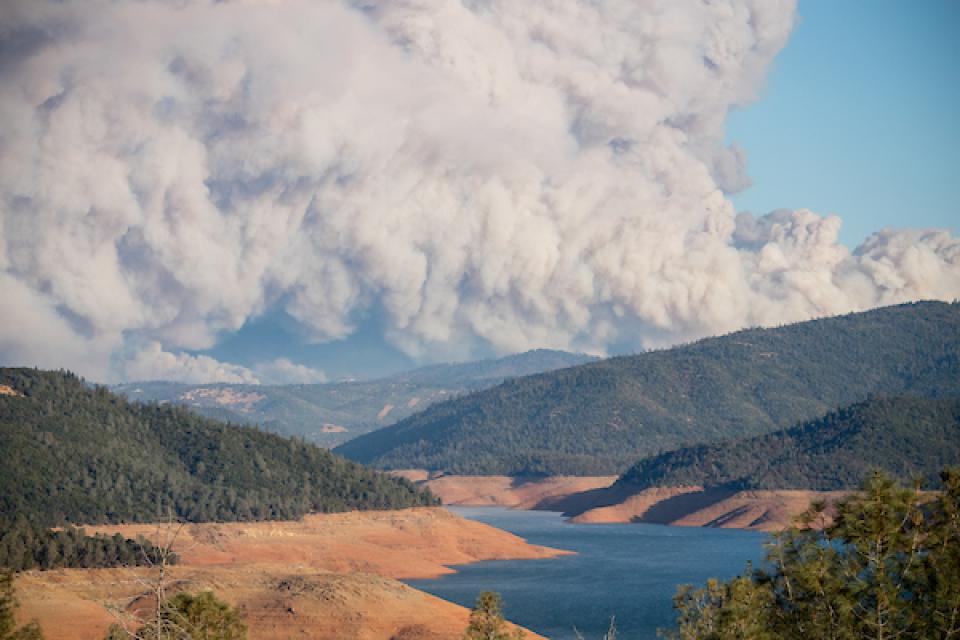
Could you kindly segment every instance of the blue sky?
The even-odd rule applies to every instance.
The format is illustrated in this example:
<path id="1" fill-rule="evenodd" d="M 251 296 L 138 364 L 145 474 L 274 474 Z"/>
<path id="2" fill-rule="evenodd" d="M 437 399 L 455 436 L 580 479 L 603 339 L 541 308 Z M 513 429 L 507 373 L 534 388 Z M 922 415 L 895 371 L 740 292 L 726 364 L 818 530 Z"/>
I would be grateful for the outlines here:
<path id="1" fill-rule="evenodd" d="M 776 208 L 807 208 L 822 214 L 835 213 L 845 220 L 841 240 L 852 248 L 872 232 L 884 227 L 945 227 L 957 232 L 960 210 L 960 2 L 948 0 L 913 2 L 886 0 L 862 1 L 800 0 L 800 20 L 787 46 L 778 57 L 764 93 L 754 105 L 730 115 L 727 136 L 746 149 L 753 186 L 733 199 L 739 209 L 761 214 Z"/>
<path id="2" fill-rule="evenodd" d="M 960 189 L 960 86 L 957 69 L 960 58 L 960 2 L 945 0 L 914 3 L 889 0 L 864 1 L 800 0 L 800 20 L 756 103 L 729 115 L 728 140 L 738 142 L 747 152 L 753 186 L 733 198 L 736 208 L 762 214 L 777 208 L 808 208 L 820 214 L 837 214 L 844 220 L 841 240 L 852 249 L 871 233 L 886 226 L 958 228 Z M 383 375 L 417 366 L 413 360 L 385 341 L 376 311 L 372 311 L 358 323 L 358 331 L 346 340 L 307 346 L 281 311 L 256 319 L 206 353 L 218 359 L 245 364 L 280 356 L 325 370 L 332 378 Z"/>
<path id="3" fill-rule="evenodd" d="M 281 310 L 275 310 L 249 322 L 239 331 L 223 338 L 217 346 L 203 353 L 217 359 L 249 366 L 259 362 L 281 357 L 324 371 L 331 380 L 356 378 L 361 379 L 379 377 L 415 368 L 417 362 L 384 340 L 380 313 L 372 311 L 357 320 L 355 332 L 346 339 L 316 344 L 305 344 L 295 322 Z"/>

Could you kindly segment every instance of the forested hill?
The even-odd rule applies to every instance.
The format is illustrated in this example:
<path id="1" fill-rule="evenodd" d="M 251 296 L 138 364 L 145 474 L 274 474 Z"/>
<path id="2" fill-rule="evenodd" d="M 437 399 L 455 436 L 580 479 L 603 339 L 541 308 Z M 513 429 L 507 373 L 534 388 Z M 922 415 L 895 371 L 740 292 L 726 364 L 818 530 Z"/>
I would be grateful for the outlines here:
<path id="1" fill-rule="evenodd" d="M 408 483 L 346 460 L 316 446 L 245 427 L 224 424 L 193 414 L 181 407 L 131 403 L 101 387 L 91 388 L 73 374 L 22 369 L 0 369 L 0 444 L 4 463 L 0 467 L 0 517 L 26 516 L 42 524 L 153 521 L 171 512 L 188 521 L 275 519 L 297 518 L 308 512 L 407 507 L 435 503 L 434 497 Z"/>
<path id="2" fill-rule="evenodd" d="M 497 387 L 433 406 L 390 427 L 368 434 L 336 449 L 353 459 L 386 468 L 416 467 L 458 473 L 493 474 L 605 474 L 621 472 L 641 458 L 684 446 L 752 436 L 785 428 L 824 415 L 828 410 L 862 401 L 873 394 L 935 396 L 960 395 L 960 305 L 926 301 L 769 329 L 751 329 L 667 350 L 614 358 L 554 372 L 511 380 Z"/>
<path id="3" fill-rule="evenodd" d="M 892 397 L 872 399 L 828 414 L 821 418 L 793 428 L 740 441 L 686 448 L 642 460 L 628 470 L 617 482 L 639 488 L 681 486 L 728 487 L 734 489 L 791 489 L 838 490 L 858 488 L 871 471 L 881 469 L 906 482 L 921 477 L 927 487 L 938 485 L 940 472 L 946 467 L 960 465 L 960 398 L 942 398 Z"/>
<path id="4" fill-rule="evenodd" d="M 542 372 L 585 363 L 597 359 L 587 355 L 540 349 L 501 358 L 462 363 L 433 365 L 376 380 L 293 385 L 191 384 L 168 382 L 140 382 L 117 385 L 114 389 L 133 400 L 168 402 L 182 404 L 203 415 L 236 423 L 255 423 L 279 434 L 301 436 L 322 446 L 334 446 L 366 432 L 386 426 L 440 401 L 496 385 L 508 378 Z"/>

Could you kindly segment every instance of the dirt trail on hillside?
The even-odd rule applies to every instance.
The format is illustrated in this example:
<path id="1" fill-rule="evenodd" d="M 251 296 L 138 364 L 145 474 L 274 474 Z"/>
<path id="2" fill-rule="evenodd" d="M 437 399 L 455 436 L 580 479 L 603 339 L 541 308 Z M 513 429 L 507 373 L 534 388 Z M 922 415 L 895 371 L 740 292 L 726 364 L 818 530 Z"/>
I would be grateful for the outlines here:
<path id="1" fill-rule="evenodd" d="M 458 640 L 467 623 L 468 610 L 401 584 L 397 579 L 434 577 L 451 571 L 447 565 L 494 559 L 546 558 L 568 553 L 529 544 L 510 533 L 456 516 L 438 507 L 394 511 L 312 515 L 300 521 L 185 525 L 176 542 L 183 561 L 171 570 L 171 579 L 188 590 L 210 589 L 239 609 L 254 639 L 314 638 L 320 640 Z M 115 619 L 105 607 L 124 608 L 145 590 L 142 581 L 151 574 L 147 569 L 31 571 L 18 577 L 16 586 L 21 604 L 18 620 L 37 618 L 48 640 L 100 638 Z M 119 533 L 127 537 L 142 535 L 158 541 L 157 525 L 87 527 L 88 532 Z"/>

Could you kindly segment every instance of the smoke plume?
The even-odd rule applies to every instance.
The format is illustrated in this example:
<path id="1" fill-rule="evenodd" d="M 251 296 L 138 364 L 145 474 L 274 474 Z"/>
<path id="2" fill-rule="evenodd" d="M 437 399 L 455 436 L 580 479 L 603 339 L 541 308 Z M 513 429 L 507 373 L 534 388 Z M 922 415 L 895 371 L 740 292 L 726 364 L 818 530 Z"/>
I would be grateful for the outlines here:
<path id="1" fill-rule="evenodd" d="M 724 122 L 730 107 L 750 103 L 794 24 L 792 0 L 645 1 L 499 0 L 197 0 L 10 0 L 0 15 L 0 360 L 72 368 L 98 379 L 167 378 L 244 381 L 322 379 L 321 373 L 278 360 L 252 370 L 184 352 L 204 349 L 269 309 L 284 309 L 315 342 L 348 337 L 365 310 L 383 313 L 387 340 L 424 361 L 547 346 L 603 352 L 611 345 L 653 346 L 743 327 L 787 322 L 914 299 L 960 297 L 960 241 L 945 231 L 880 231 L 852 253 L 838 242 L 839 219 L 802 210 L 738 216 L 727 195 L 748 185 L 745 150 L 724 145 Z"/>

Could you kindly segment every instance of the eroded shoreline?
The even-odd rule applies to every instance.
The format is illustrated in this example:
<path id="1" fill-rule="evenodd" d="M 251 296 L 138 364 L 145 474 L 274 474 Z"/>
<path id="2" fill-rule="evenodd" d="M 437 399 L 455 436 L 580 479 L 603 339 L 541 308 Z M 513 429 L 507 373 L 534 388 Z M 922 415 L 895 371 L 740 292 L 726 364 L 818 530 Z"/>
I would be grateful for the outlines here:
<path id="1" fill-rule="evenodd" d="M 523 478 L 504 476 L 479 476 L 431 475 L 421 470 L 406 470 L 394 473 L 427 486 L 449 506 L 500 506 L 518 509 L 558 511 L 574 523 L 646 523 L 679 526 L 730 528 L 776 532 L 790 526 L 796 518 L 818 500 L 830 504 L 847 493 L 800 490 L 742 490 L 714 489 L 695 486 L 636 489 L 615 484 L 616 476 Z"/>
<path id="2" fill-rule="evenodd" d="M 551 558 L 570 552 L 530 544 L 511 533 L 457 516 L 442 508 L 419 508 L 393 511 L 308 515 L 302 521 L 193 524 L 184 526 L 175 546 L 183 560 L 170 573 L 177 586 L 193 590 L 211 589 L 240 611 L 250 629 L 250 638 L 266 639 L 309 638 L 337 640 L 388 640 L 396 636 L 411 640 L 459 639 L 467 622 L 468 610 L 400 583 L 399 579 L 430 578 L 453 572 L 450 566 L 486 560 Z M 37 619 L 48 639 L 101 638 L 115 618 L 107 607 L 124 607 L 142 593 L 151 573 L 146 569 L 69 569 L 21 573 L 16 584 L 21 605 L 17 619 Z M 163 526 L 145 524 L 87 527 L 87 531 L 157 539 L 164 535 Z M 528 639 L 541 637 L 528 631 Z"/>

